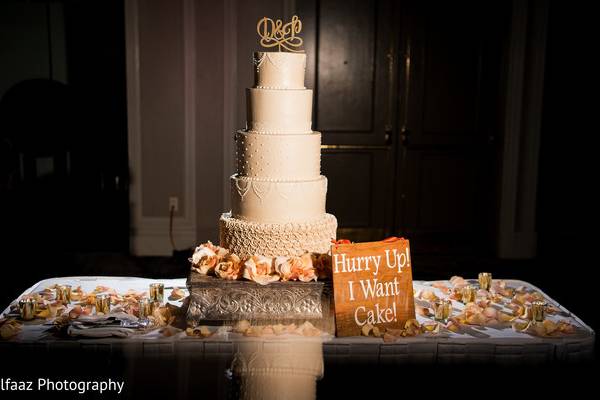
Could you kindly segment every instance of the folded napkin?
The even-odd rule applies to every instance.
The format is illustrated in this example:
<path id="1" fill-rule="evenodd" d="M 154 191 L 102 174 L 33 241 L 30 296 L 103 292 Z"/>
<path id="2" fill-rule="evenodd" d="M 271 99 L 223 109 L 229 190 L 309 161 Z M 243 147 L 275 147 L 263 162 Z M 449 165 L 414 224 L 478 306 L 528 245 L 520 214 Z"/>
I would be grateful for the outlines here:
<path id="1" fill-rule="evenodd" d="M 135 334 L 135 330 L 118 326 L 110 326 L 89 328 L 85 328 L 71 325 L 68 328 L 67 332 L 69 336 L 78 337 L 100 338 L 111 337 L 123 337 L 121 338 L 129 337 Z"/>
<path id="2" fill-rule="evenodd" d="M 75 320 L 71 321 L 67 331 L 68 336 L 73 336 L 94 338 L 115 337 L 128 337 L 134 335 L 136 332 L 135 328 L 143 327 L 138 318 L 129 314 L 116 312 L 105 315 L 99 315 L 81 316 Z"/>
<path id="3" fill-rule="evenodd" d="M 133 323 L 138 321 L 139 319 L 133 315 L 121 312 L 111 312 L 110 314 L 102 315 L 81 315 L 74 321 L 81 324 L 100 325 L 112 324 L 117 321 Z"/>

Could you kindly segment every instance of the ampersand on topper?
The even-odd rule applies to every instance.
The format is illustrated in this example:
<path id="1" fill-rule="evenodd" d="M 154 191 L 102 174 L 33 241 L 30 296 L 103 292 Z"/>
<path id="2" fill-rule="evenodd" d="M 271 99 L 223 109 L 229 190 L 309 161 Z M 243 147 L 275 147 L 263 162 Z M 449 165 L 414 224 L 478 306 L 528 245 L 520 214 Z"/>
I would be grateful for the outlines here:
<path id="1" fill-rule="evenodd" d="M 278 47 L 278 51 L 284 49 L 291 52 L 302 52 L 305 50 L 297 50 L 303 43 L 303 39 L 296 35 L 302 30 L 302 22 L 295 14 L 290 22 L 284 25 L 282 20 L 278 19 L 275 21 L 266 17 L 261 18 L 257 24 L 257 33 L 261 38 L 260 43 L 264 48 Z"/>

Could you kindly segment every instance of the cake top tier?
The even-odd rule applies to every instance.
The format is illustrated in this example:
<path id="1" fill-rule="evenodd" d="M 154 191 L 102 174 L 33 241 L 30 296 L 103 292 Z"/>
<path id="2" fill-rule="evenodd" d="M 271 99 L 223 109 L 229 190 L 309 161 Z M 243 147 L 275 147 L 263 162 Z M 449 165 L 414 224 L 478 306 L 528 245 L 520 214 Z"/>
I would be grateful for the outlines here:
<path id="1" fill-rule="evenodd" d="M 255 68 L 255 88 L 285 89 L 305 89 L 304 82 L 306 63 L 306 54 L 302 53 L 276 52 L 256 52 L 252 55 Z"/>

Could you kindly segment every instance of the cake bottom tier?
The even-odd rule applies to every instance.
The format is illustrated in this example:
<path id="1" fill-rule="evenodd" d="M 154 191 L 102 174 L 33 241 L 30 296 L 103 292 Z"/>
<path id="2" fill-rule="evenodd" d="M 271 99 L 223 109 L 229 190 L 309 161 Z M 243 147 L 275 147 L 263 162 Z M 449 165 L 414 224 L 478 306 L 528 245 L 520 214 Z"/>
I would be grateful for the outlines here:
<path id="1" fill-rule="evenodd" d="M 226 248 L 241 257 L 248 257 L 254 255 L 261 255 L 269 257 L 284 256 L 298 256 L 306 252 L 325 253 L 329 251 L 332 240 L 336 239 L 337 221 L 334 215 L 324 214 L 322 218 L 313 222 L 299 223 L 262 223 L 246 221 L 234 218 L 228 213 L 224 213 L 220 219 L 220 245 Z"/>

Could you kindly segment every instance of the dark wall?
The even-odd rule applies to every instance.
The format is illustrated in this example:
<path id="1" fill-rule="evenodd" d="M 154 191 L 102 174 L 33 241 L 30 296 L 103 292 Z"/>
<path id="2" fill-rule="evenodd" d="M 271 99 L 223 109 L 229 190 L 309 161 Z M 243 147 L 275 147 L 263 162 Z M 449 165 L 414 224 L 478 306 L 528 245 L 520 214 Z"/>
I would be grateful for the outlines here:
<path id="1" fill-rule="evenodd" d="M 550 6 L 544 94 L 544 103 L 540 155 L 537 217 L 538 239 L 538 255 L 533 273 L 546 291 L 591 326 L 597 329 L 598 319 L 597 309 L 589 294 L 597 292 L 597 281 L 593 277 L 598 266 L 597 255 L 598 204 L 597 186 L 600 161 L 596 144 L 598 140 L 598 63 L 594 54 L 597 48 L 598 24 L 588 2 L 552 2 Z"/>
<path id="2" fill-rule="evenodd" d="M 85 273 L 77 257 L 101 252 L 128 253 L 129 226 L 127 132 L 125 42 L 123 1 L 11 1 L 3 4 L 1 52 L 0 66 L 1 82 L 7 87 L 0 95 L 0 234 L 2 238 L 0 266 L 3 278 L 12 279 L 10 299 L 35 282 L 49 276 L 79 275 Z M 27 34 L 38 37 L 38 46 L 19 45 Z M 65 52 L 59 57 L 51 51 L 58 48 Z M 111 266 L 107 264 L 103 270 L 108 272 Z"/>
<path id="3" fill-rule="evenodd" d="M 537 222 L 539 235 L 538 253 L 541 258 L 560 257 L 556 249 L 563 249 L 562 254 L 572 260 L 577 257 L 584 261 L 594 247 L 593 243 L 597 237 L 598 198 L 596 190 L 600 161 L 595 144 L 598 140 L 598 64 L 595 52 L 597 47 L 598 25 L 589 4 L 584 2 L 569 3 L 563 2 L 552 2 L 550 6 L 547 47 L 540 163 Z"/>

